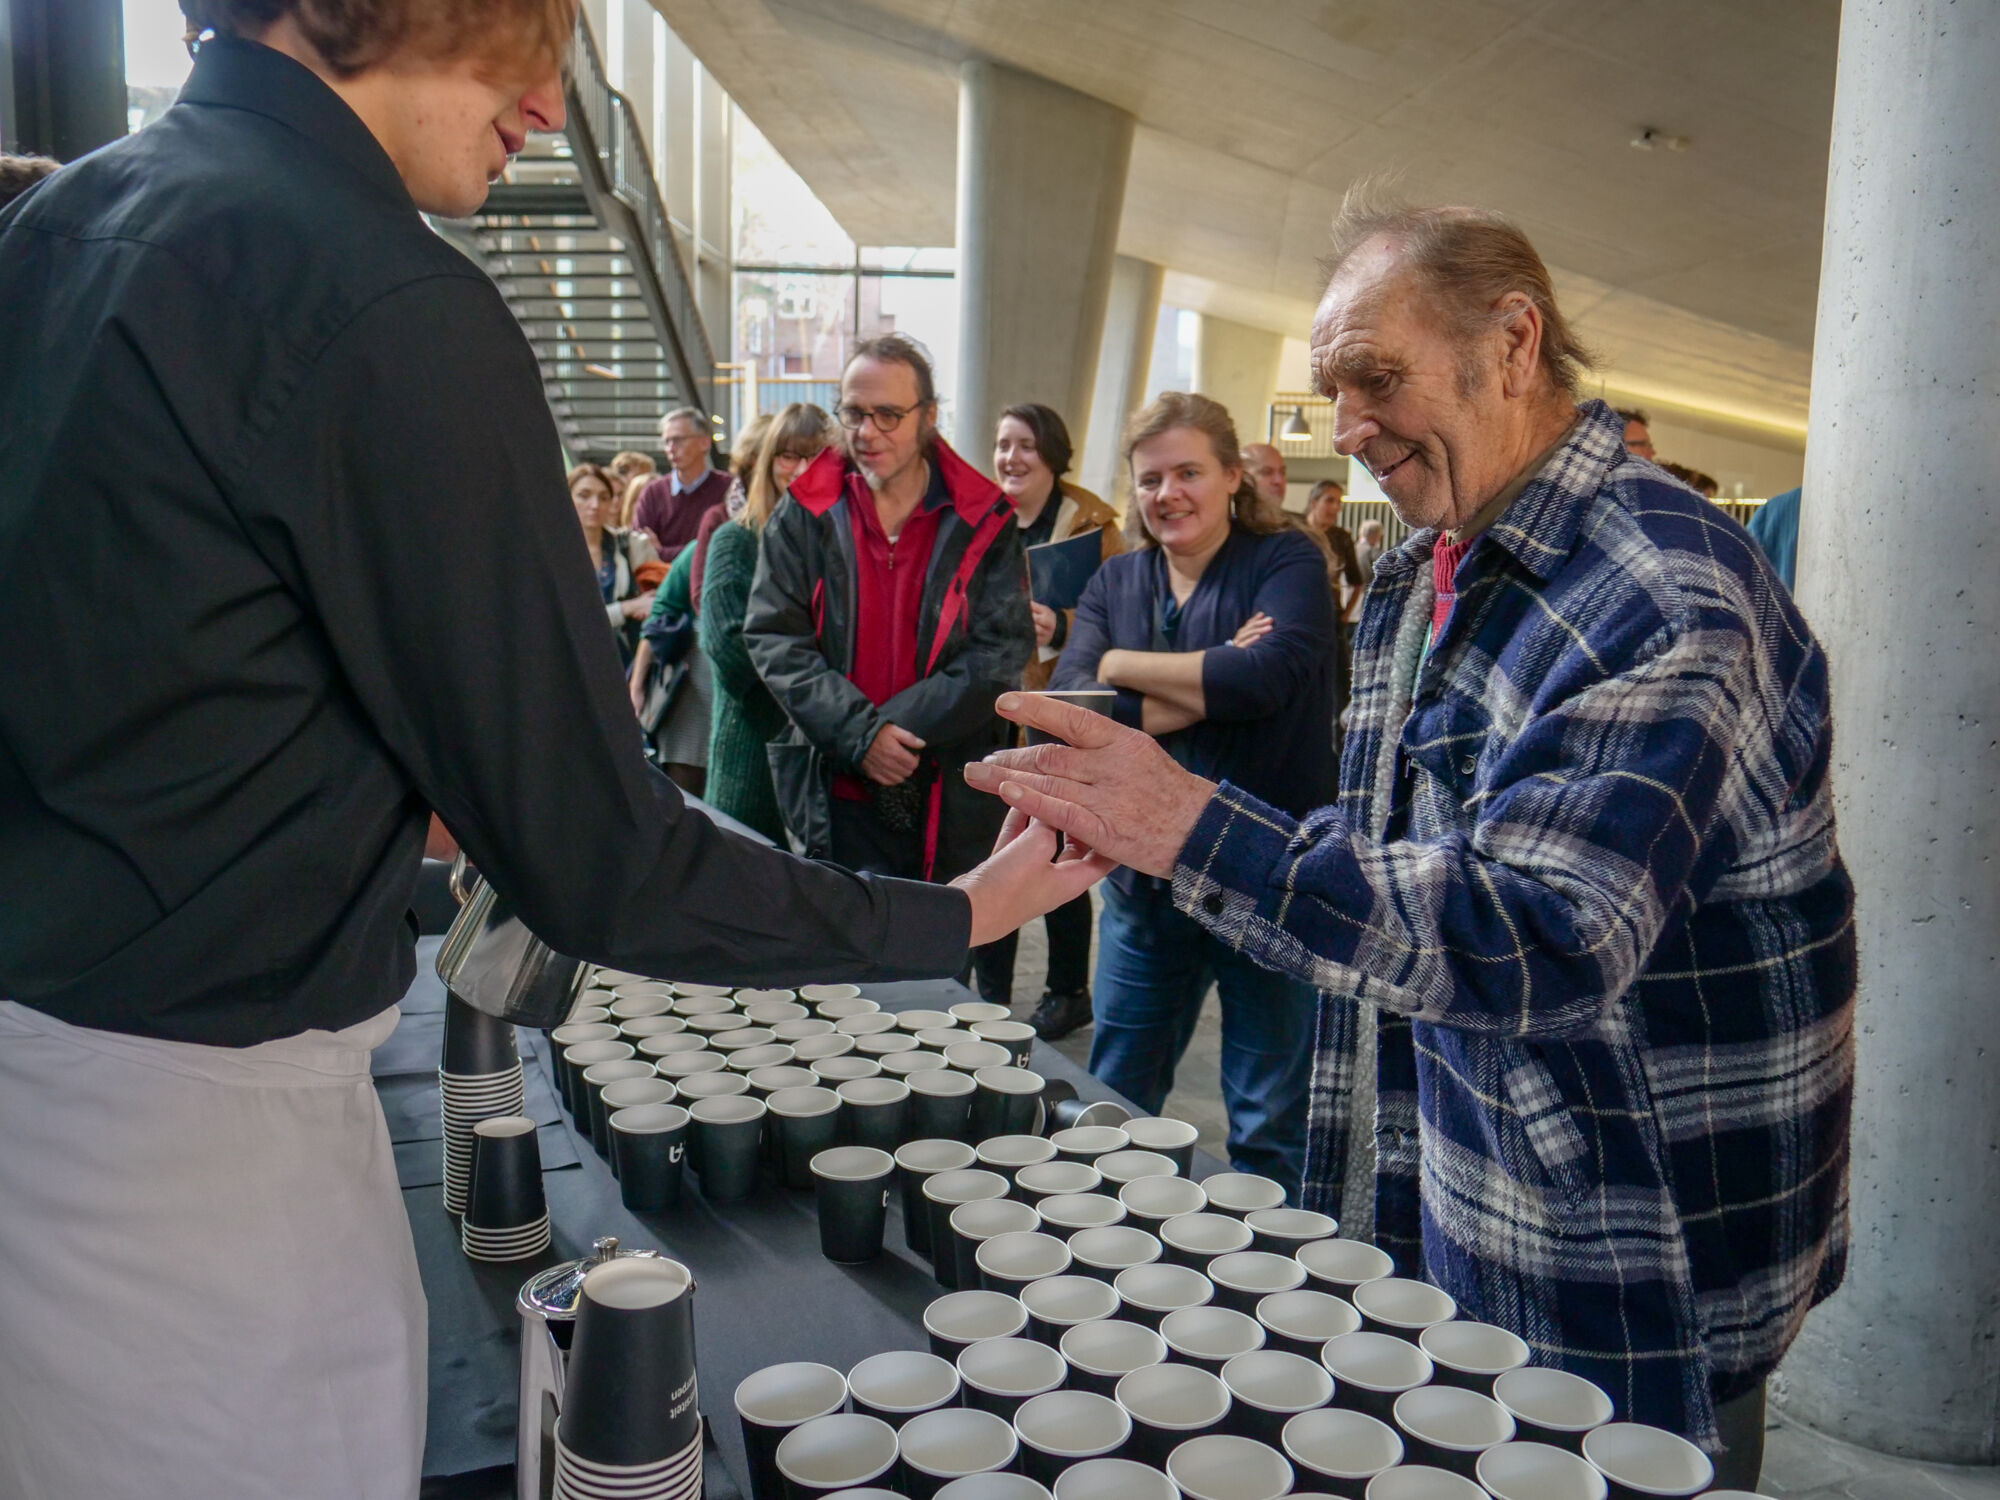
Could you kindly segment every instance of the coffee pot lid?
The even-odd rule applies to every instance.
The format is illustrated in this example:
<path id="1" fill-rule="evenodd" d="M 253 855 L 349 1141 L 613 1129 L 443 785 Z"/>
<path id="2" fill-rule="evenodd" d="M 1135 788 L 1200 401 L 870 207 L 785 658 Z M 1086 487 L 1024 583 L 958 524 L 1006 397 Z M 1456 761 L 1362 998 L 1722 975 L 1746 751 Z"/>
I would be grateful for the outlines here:
<path id="1" fill-rule="evenodd" d="M 593 1268 L 615 1259 L 633 1257 L 663 1259 L 659 1251 L 648 1249 L 621 1249 L 616 1236 L 603 1236 L 593 1241 L 590 1253 L 582 1258 L 566 1262 L 537 1273 L 522 1286 L 517 1298 L 517 1306 L 521 1312 L 531 1312 L 550 1320 L 567 1321 L 575 1318 L 585 1276 Z"/>

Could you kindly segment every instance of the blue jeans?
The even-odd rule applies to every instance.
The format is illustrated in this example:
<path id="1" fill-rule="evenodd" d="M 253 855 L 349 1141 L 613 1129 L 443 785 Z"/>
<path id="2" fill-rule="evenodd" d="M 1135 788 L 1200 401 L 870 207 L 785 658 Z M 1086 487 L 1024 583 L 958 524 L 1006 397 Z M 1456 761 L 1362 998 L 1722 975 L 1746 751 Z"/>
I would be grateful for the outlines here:
<path id="1" fill-rule="evenodd" d="M 1204 996 L 1212 980 L 1220 990 L 1223 1026 L 1221 1082 L 1229 1119 L 1228 1154 L 1234 1168 L 1267 1176 L 1284 1185 L 1288 1201 L 1296 1202 L 1304 1162 L 1309 1084 L 1317 997 L 1313 988 L 1263 968 L 1217 940 L 1173 906 L 1170 889 L 1149 882 L 1131 894 L 1107 882 L 1103 891 L 1093 1003 L 1095 1028 L 1089 1066 L 1092 1074 L 1151 1114 L 1157 1112 L 1172 1089 L 1177 1065 L 1191 1040 Z"/>

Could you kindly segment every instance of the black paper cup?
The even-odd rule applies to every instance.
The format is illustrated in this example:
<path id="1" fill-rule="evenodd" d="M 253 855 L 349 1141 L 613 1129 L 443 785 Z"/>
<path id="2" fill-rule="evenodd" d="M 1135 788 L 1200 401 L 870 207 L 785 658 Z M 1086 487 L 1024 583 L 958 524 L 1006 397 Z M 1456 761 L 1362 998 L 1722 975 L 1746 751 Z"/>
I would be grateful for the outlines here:
<path id="1" fill-rule="evenodd" d="M 621 1198 L 626 1208 L 636 1212 L 655 1212 L 672 1208 L 679 1204 L 683 1178 L 689 1117 L 687 1110 L 676 1104 L 651 1104 L 620 1110 L 608 1117 L 613 1155 L 618 1170 Z"/>
<path id="2" fill-rule="evenodd" d="M 1023 1067 L 984 1067 L 974 1074 L 975 1088 L 972 1103 L 970 1126 L 974 1140 L 979 1142 L 1000 1135 L 1033 1135 L 1035 1128 L 1040 1096 L 1047 1080 Z"/>
<path id="3" fill-rule="evenodd" d="M 840 1411 L 848 1398 L 845 1376 L 828 1366 L 808 1362 L 793 1362 L 766 1367 L 745 1378 L 735 1390 L 734 1401 L 743 1437 L 751 1487 L 751 1500 L 782 1500 L 782 1483 L 775 1464 L 776 1449 L 787 1433 L 804 1422 Z"/>
<path id="4" fill-rule="evenodd" d="M 693 1075 L 674 1082 L 679 1102 L 691 1108 L 693 1103 L 705 1098 L 749 1095 L 751 1091 L 746 1075 L 731 1071 Z"/>
<path id="5" fill-rule="evenodd" d="M 1018 1167 L 1013 1174 L 1015 1196 L 1026 1202 L 1036 1203 L 1045 1198 L 1055 1196 L 1098 1195 L 1102 1182 L 1100 1174 L 1084 1161 L 1051 1159 Z"/>
<path id="6" fill-rule="evenodd" d="M 953 1292 L 933 1300 L 926 1308 L 922 1318 L 932 1354 L 953 1363 L 969 1345 L 988 1339 L 1018 1337 L 1025 1329 L 1029 1318 L 1025 1308 L 1015 1297 L 977 1290 Z"/>
<path id="7" fill-rule="evenodd" d="M 970 1141 L 970 1106 L 977 1086 L 971 1075 L 947 1068 L 908 1076 L 906 1080 L 911 1090 L 910 1111 L 910 1129 L 916 1138 Z"/>
<path id="8" fill-rule="evenodd" d="M 1130 1148 L 1122 1151 L 1107 1153 L 1093 1162 L 1104 1180 L 1106 1192 L 1120 1192 L 1127 1183 L 1152 1177 L 1174 1177 L 1178 1175 L 1174 1160 L 1160 1153 Z"/>
<path id="9" fill-rule="evenodd" d="M 591 1023 L 568 1023 L 552 1030 L 549 1035 L 555 1066 L 556 1089 L 566 1111 L 575 1116 L 576 1108 L 573 1091 L 576 1076 L 580 1069 L 573 1067 L 565 1055 L 570 1047 L 592 1042 L 609 1041 L 617 1044 L 622 1040 L 616 1026 L 607 1022 Z"/>
<path id="10" fill-rule="evenodd" d="M 1073 1388 L 1111 1397 L 1122 1379 L 1134 1371 L 1165 1362 L 1168 1350 L 1158 1333 L 1139 1324 L 1113 1319 L 1078 1324 L 1064 1332 L 1058 1349 L 1071 1370 L 1069 1385 Z"/>
<path id="11" fill-rule="evenodd" d="M 1479 1456 L 1488 1449 L 1515 1438 L 1515 1424 L 1511 1416 L 1491 1398 L 1453 1386 L 1433 1384 L 1405 1392 L 1395 1402 L 1391 1413 L 1413 1462 L 1442 1468 L 1468 1479 L 1473 1479 Z"/>
<path id="12" fill-rule="evenodd" d="M 918 1414 L 956 1403 L 961 1389 L 955 1365 L 936 1356 L 918 1351 L 897 1350 L 879 1354 L 858 1362 L 847 1374 L 852 1411 L 873 1417 L 897 1428 Z"/>
<path id="13" fill-rule="evenodd" d="M 958 1286 L 972 1286 L 980 1284 L 976 1258 L 979 1247 L 996 1235 L 1034 1231 L 1040 1227 L 1040 1221 L 1033 1208 L 1011 1199 L 999 1198 L 964 1203 L 953 1209 L 948 1220 L 950 1247 Z"/>
<path id="14" fill-rule="evenodd" d="M 1019 1442 L 1008 1420 L 981 1409 L 949 1408 L 919 1414 L 905 1423 L 898 1432 L 900 1491 L 911 1500 L 931 1500 L 944 1485 L 967 1475 L 1004 1470 L 1014 1462 Z"/>
<path id="15" fill-rule="evenodd" d="M 970 1028 L 974 1036 L 982 1041 L 1003 1047 L 1009 1052 L 1014 1067 L 1027 1069 L 1037 1036 L 1031 1025 L 1010 1019 L 974 1022 Z M 1042 1089 L 1039 1085 L 1034 1091 L 1038 1097 Z"/>
<path id="16" fill-rule="evenodd" d="M 1112 1284 L 1120 1299 L 1122 1309 L 1120 1316 L 1156 1330 L 1167 1315 L 1179 1310 L 1210 1305 L 1214 1297 L 1214 1287 L 1202 1273 L 1164 1261 L 1121 1271 Z"/>
<path id="17" fill-rule="evenodd" d="M 968 1036 L 968 1040 L 947 1044 L 943 1054 L 951 1068 L 975 1076 L 981 1070 L 991 1067 L 1008 1067 L 1012 1065 L 1012 1054 L 1004 1047 Z"/>
<path id="18" fill-rule="evenodd" d="M 1208 1202 L 1208 1211 L 1243 1219 L 1251 1212 L 1284 1207 L 1285 1197 L 1283 1186 L 1272 1179 L 1254 1174 L 1233 1172 L 1215 1173 L 1201 1181 L 1201 1185 Z"/>
<path id="19" fill-rule="evenodd" d="M 1070 1234 L 1068 1241 L 1076 1273 L 1100 1279 L 1109 1285 L 1126 1270 L 1157 1262 L 1162 1256 L 1162 1242 L 1146 1231 L 1122 1225 L 1085 1229 Z"/>
<path id="20" fill-rule="evenodd" d="M 691 1140 L 698 1146 L 698 1173 L 703 1196 L 712 1202 L 731 1201 L 749 1196 L 755 1189 L 761 1154 L 761 1142 L 768 1112 L 766 1102 L 744 1094 L 697 1099 L 689 1108 Z"/>
<path id="21" fill-rule="evenodd" d="M 1291 1256 L 1304 1244 L 1334 1237 L 1338 1231 L 1337 1221 L 1326 1215 L 1307 1210 L 1290 1208 L 1276 1208 L 1252 1211 L 1243 1217 L 1253 1233 L 1253 1249 L 1269 1253 Z"/>
<path id="22" fill-rule="evenodd" d="M 797 1425 L 780 1442 L 773 1458 L 783 1484 L 785 1500 L 812 1500 L 848 1489 L 867 1486 L 887 1487 L 898 1456 L 895 1429 L 875 1418 L 850 1414 L 830 1414 Z"/>
<path id="23" fill-rule="evenodd" d="M 1467 1320 L 1453 1320 L 1428 1327 L 1418 1336 L 1418 1346 L 1434 1361 L 1434 1384 L 1455 1386 L 1489 1396 L 1499 1375 L 1527 1366 L 1531 1350 L 1517 1335 L 1495 1325 Z"/>
<path id="24" fill-rule="evenodd" d="M 821 1087 L 836 1089 L 841 1083 L 880 1076 L 881 1070 L 880 1063 L 875 1059 L 857 1054 L 846 1054 L 812 1060 L 808 1065 Z"/>
<path id="25" fill-rule="evenodd" d="M 1086 1323 L 1117 1316 L 1121 1305 L 1117 1292 L 1111 1285 L 1090 1276 L 1066 1274 L 1044 1278 L 1030 1284 L 1020 1293 L 1020 1299 L 1029 1312 L 1028 1336 L 1052 1347 L 1059 1345 L 1061 1338 L 1070 1328 Z"/>
<path id="26" fill-rule="evenodd" d="M 1280 1446 L 1294 1465 L 1298 1484 L 1346 1500 L 1364 1500 L 1366 1488 L 1375 1476 L 1401 1463 L 1406 1448 L 1394 1428 L 1362 1413 L 1336 1408 L 1321 1408 L 1294 1416 L 1284 1427 Z"/>
<path id="27" fill-rule="evenodd" d="M 1113 1192 L 1126 1209 L 1128 1222 L 1157 1234 L 1161 1224 L 1186 1214 L 1205 1211 L 1206 1199 L 1199 1184 L 1184 1178 L 1171 1176 L 1140 1177 L 1119 1185 L 1107 1185 L 1104 1191 Z"/>
<path id="28" fill-rule="evenodd" d="M 907 1137 L 910 1091 L 907 1084 L 894 1078 L 875 1077 L 844 1082 L 835 1090 L 841 1102 L 837 1114 L 837 1130 L 839 1138 L 854 1145 L 867 1147 L 893 1154 Z"/>
<path id="29" fill-rule="evenodd" d="M 1029 1284 L 1044 1277 L 1066 1273 L 1072 1264 L 1069 1249 L 1063 1241 L 1036 1231 L 1020 1231 L 995 1235 L 978 1245 L 974 1258 L 981 1288 L 1017 1296 Z"/>
<path id="30" fill-rule="evenodd" d="M 1017 1190 L 1016 1182 L 1017 1174 L 1026 1167 L 1050 1163 L 1055 1157 L 1055 1148 L 1046 1138 L 1025 1134 L 1009 1134 L 988 1137 L 978 1142 L 977 1151 L 979 1163 L 984 1169 L 997 1172 L 1008 1179 L 1012 1196 L 1025 1199 L 1025 1195 Z"/>
<path id="31" fill-rule="evenodd" d="M 1266 1444 L 1222 1432 L 1192 1439 L 1176 1448 L 1168 1457 L 1166 1471 L 1186 1500 L 1277 1500 L 1292 1489 L 1295 1475 L 1285 1455 Z"/>
<path id="32" fill-rule="evenodd" d="M 1039 1199 L 1034 1205 L 1046 1232 L 1066 1240 L 1080 1232 L 1120 1225 L 1127 1217 L 1126 1209 L 1117 1200 L 1100 1193 L 1052 1194 Z"/>
<path id="33" fill-rule="evenodd" d="M 955 1139 L 921 1138 L 904 1143 L 895 1153 L 901 1180 L 903 1226 L 906 1246 L 912 1251 L 929 1259 L 932 1253 L 928 1207 L 922 1195 L 923 1181 L 940 1171 L 971 1168 L 975 1158 L 972 1147 Z"/>
<path id="34" fill-rule="evenodd" d="M 814 1181 L 810 1165 L 813 1156 L 836 1145 L 838 1097 L 831 1089 L 815 1088 L 780 1089 L 766 1100 L 769 1111 L 767 1126 L 774 1136 L 780 1178 L 788 1187 L 810 1188 Z"/>
<path id="35" fill-rule="evenodd" d="M 1250 1316 L 1219 1306 L 1202 1306 L 1174 1311 L 1163 1318 L 1158 1332 L 1169 1348 L 1169 1359 L 1202 1367 L 1219 1378 L 1221 1369 L 1231 1358 L 1262 1348 L 1266 1331 Z"/>
<path id="36" fill-rule="evenodd" d="M 1131 1457 L 1161 1469 L 1170 1455 L 1182 1442 L 1220 1429 L 1228 1414 L 1232 1399 L 1218 1376 L 1194 1366 L 1164 1363 L 1136 1369 L 1118 1382 L 1114 1397 L 1132 1420 Z"/>
<path id="37" fill-rule="evenodd" d="M 935 1274 L 940 1284 L 953 1290 L 960 1287 L 955 1256 L 949 1252 L 953 1244 L 949 1223 L 951 1212 L 962 1203 L 1005 1197 L 1008 1185 L 1006 1179 L 995 1173 L 969 1168 L 941 1171 L 926 1178 L 922 1190 L 928 1216 Z"/>
<path id="38" fill-rule="evenodd" d="M 634 1076 L 606 1084 L 602 1091 L 607 1118 L 619 1111 L 646 1105 L 679 1103 L 678 1091 L 673 1083 L 655 1076 Z"/>
<path id="39" fill-rule="evenodd" d="M 614 1028 L 610 1036 L 575 1042 L 564 1047 L 559 1059 L 558 1078 L 568 1080 L 562 1090 L 570 1114 L 582 1133 L 588 1132 L 588 1096 L 581 1076 L 587 1068 L 606 1061 L 630 1059 L 637 1054 L 633 1045 L 619 1038 Z"/>
<path id="40" fill-rule="evenodd" d="M 1223 1430 L 1280 1448 L 1284 1427 L 1294 1416 L 1328 1405 L 1334 1392 L 1333 1379 L 1317 1361 L 1281 1351 L 1263 1349 L 1237 1356 L 1224 1365 L 1220 1374 L 1232 1397 L 1231 1417 Z"/>
<path id="41" fill-rule="evenodd" d="M 1334 1238 L 1307 1242 L 1293 1252 L 1294 1256 L 1306 1269 L 1312 1285 L 1319 1289 L 1351 1300 L 1353 1287 L 1393 1275 L 1394 1266 L 1390 1257 L 1375 1246 L 1350 1239 Z"/>
<path id="42" fill-rule="evenodd" d="M 441 1067 L 444 1073 L 466 1077 L 473 1077 L 503 1072 L 518 1065 L 520 1061 L 513 1025 L 475 1009 L 454 994 L 448 993 L 443 1032 Z"/>
<path id="43" fill-rule="evenodd" d="M 1304 1269 L 1290 1257 L 1249 1249 L 1217 1256 L 1210 1260 L 1205 1273 L 1216 1287 L 1216 1301 L 1222 1305 L 1253 1316 L 1259 1303 L 1272 1294 L 1300 1289 L 1307 1279 Z"/>
<path id="44" fill-rule="evenodd" d="M 1125 1458 L 1101 1458 L 1084 1460 L 1069 1467 L 1060 1474 L 1052 1491 L 1057 1500 L 1180 1500 L 1179 1491 L 1163 1471 Z"/>
<path id="45" fill-rule="evenodd" d="M 1549 1444 L 1581 1455 L 1584 1437 L 1591 1431 L 1613 1421 L 1614 1405 L 1608 1394 L 1587 1379 L 1564 1371 L 1539 1367 L 1528 1367 L 1503 1373 L 1495 1379 L 1491 1394 L 1515 1418 L 1519 1440 Z"/>
<path id="46" fill-rule="evenodd" d="M 1130 1148 L 1131 1142 L 1125 1130 L 1117 1126 L 1083 1126 L 1057 1129 L 1048 1138 L 1056 1145 L 1059 1159 L 1092 1164 L 1098 1156 Z"/>
<path id="47" fill-rule="evenodd" d="M 1051 1133 L 1076 1127 L 1121 1126 L 1133 1116 L 1122 1104 L 1109 1100 L 1087 1101 L 1077 1098 L 1056 1103 L 1050 1111 L 1049 1129 Z"/>
<path id="48" fill-rule="evenodd" d="M 694 1283 L 685 1266 L 663 1258 L 625 1257 L 602 1263 L 584 1275 L 568 1366 L 557 1437 L 568 1451 L 586 1462 L 613 1467 L 659 1464 L 699 1439 L 693 1306 Z"/>
<path id="49" fill-rule="evenodd" d="M 1039 1098 L 1040 1110 L 1036 1130 L 1043 1135 L 1051 1135 L 1064 1128 L 1064 1122 L 1058 1112 L 1079 1101 L 1075 1085 L 1064 1079 L 1048 1079 Z"/>
<path id="50" fill-rule="evenodd" d="M 858 1264 L 881 1255 L 894 1158 L 887 1152 L 864 1146 L 845 1146 L 818 1152 L 809 1163 L 815 1183 L 816 1206 L 822 1253 L 837 1264 Z"/>
<path id="51" fill-rule="evenodd" d="M 1020 1456 L 1023 1473 L 1046 1485 L 1052 1485 L 1065 1468 L 1087 1459 L 1119 1456 L 1131 1434 L 1131 1419 L 1114 1400 L 1090 1392 L 1061 1390 L 1034 1397 L 1019 1407 L 1013 1423 L 1021 1445 Z"/>
<path id="52" fill-rule="evenodd" d="M 1267 1347 L 1317 1360 L 1328 1340 L 1360 1329 L 1360 1317 L 1345 1300 L 1307 1287 L 1268 1295 L 1257 1304 L 1253 1314 L 1267 1331 Z"/>
<path id="53" fill-rule="evenodd" d="M 644 1059 L 634 1058 L 597 1063 L 585 1069 L 581 1077 L 580 1086 L 588 1111 L 589 1133 L 593 1147 L 601 1157 L 609 1158 L 611 1145 L 608 1127 L 608 1111 L 602 1096 L 603 1088 L 611 1083 L 630 1079 L 656 1077 L 652 1068 Z"/>
<path id="54" fill-rule="evenodd" d="M 870 1057 L 881 1063 L 891 1056 L 921 1050 L 921 1044 L 915 1036 L 906 1032 L 894 1031 L 857 1037 L 855 1050 L 860 1055 Z"/>
<path id="55" fill-rule="evenodd" d="M 466 1223 L 481 1230 L 505 1230 L 529 1225 L 547 1216 L 547 1206 L 543 1191 L 536 1127 L 530 1118 L 516 1115 L 496 1117 L 478 1122 L 473 1128 L 473 1154 L 465 1217 Z"/>
<path id="56" fill-rule="evenodd" d="M 1130 1120 L 1122 1127 L 1127 1135 L 1129 1148 L 1150 1151 L 1165 1156 L 1173 1162 L 1178 1175 L 1185 1177 L 1191 1174 L 1193 1153 L 1199 1138 L 1198 1128 L 1187 1122 L 1166 1117 L 1142 1116 Z"/>
<path id="57" fill-rule="evenodd" d="M 1513 1441 L 1485 1450 L 1475 1468 L 1475 1480 L 1493 1500 L 1607 1500 L 1608 1484 L 1602 1474 L 1581 1457 L 1546 1444 Z M 1709 1491 L 1714 1500 L 1722 1500 L 1725 1492 Z"/>
<path id="58" fill-rule="evenodd" d="M 1406 1392 L 1430 1384 L 1434 1370 L 1428 1357 L 1412 1343 L 1386 1335 L 1363 1330 L 1329 1339 L 1320 1352 L 1321 1364 L 1335 1380 L 1335 1405 L 1366 1414 L 1393 1427 L 1395 1401 Z"/>
<path id="59" fill-rule="evenodd" d="M 1069 1367 L 1059 1352 L 1049 1345 L 1018 1337 L 983 1340 L 962 1349 L 956 1360 L 966 1404 L 1010 1421 L 1022 1403 L 1035 1396 L 1063 1387 L 1069 1378 Z"/>
<path id="60" fill-rule="evenodd" d="M 1164 1257 L 1168 1262 L 1206 1273 L 1209 1263 L 1217 1257 L 1248 1249 L 1253 1234 L 1239 1218 L 1205 1212 L 1182 1215 L 1161 1224 L 1157 1231 L 1164 1248 Z"/>
<path id="61" fill-rule="evenodd" d="M 1655 1500 L 1659 1497 L 1680 1497 L 1700 1494 L 1714 1482 L 1713 1462 L 1692 1444 L 1677 1435 L 1658 1428 L 1619 1421 L 1596 1428 L 1582 1440 L 1582 1456 L 1606 1479 L 1610 1500 Z"/>
<path id="62" fill-rule="evenodd" d="M 1450 1321 L 1457 1316 L 1456 1303 L 1447 1293 L 1423 1281 L 1392 1277 L 1375 1280 L 1355 1287 L 1349 1298 L 1362 1318 L 1364 1330 L 1393 1335 L 1415 1343 L 1426 1328 Z"/>

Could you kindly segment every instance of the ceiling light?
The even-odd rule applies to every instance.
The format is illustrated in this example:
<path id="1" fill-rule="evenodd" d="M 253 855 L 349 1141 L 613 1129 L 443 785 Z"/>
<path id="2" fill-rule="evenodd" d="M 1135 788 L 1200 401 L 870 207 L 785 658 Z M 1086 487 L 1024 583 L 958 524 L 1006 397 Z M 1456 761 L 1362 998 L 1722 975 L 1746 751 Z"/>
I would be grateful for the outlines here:
<path id="1" fill-rule="evenodd" d="M 1651 127 L 1642 127 L 1629 143 L 1633 149 L 1651 151 L 1657 148 L 1677 152 L 1685 151 L 1689 145 L 1688 138 Z"/>
<path id="2" fill-rule="evenodd" d="M 1302 407 L 1294 407 L 1291 415 L 1281 430 L 1281 440 L 1288 442 L 1311 441 L 1313 433 L 1303 414 Z"/>

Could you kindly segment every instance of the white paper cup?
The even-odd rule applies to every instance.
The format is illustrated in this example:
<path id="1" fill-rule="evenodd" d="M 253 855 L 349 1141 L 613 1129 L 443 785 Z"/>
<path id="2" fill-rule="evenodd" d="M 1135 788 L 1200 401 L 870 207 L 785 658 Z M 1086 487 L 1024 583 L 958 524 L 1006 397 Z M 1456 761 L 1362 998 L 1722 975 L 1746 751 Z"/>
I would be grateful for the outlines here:
<path id="1" fill-rule="evenodd" d="M 1376 1475 L 1402 1462 L 1405 1449 L 1401 1438 L 1392 1427 L 1359 1412 L 1325 1407 L 1295 1415 L 1284 1425 L 1280 1445 L 1299 1471 L 1298 1483 L 1311 1488 L 1330 1487 L 1346 1492 L 1357 1491 Z"/>
<path id="2" fill-rule="evenodd" d="M 1189 1440 L 1176 1448 L 1168 1458 L 1166 1473 L 1187 1500 L 1278 1500 L 1292 1489 L 1294 1478 L 1291 1466 L 1282 1454 L 1265 1444 L 1224 1434 L 1211 1434 Z"/>
<path id="3" fill-rule="evenodd" d="M 1597 1427 L 1582 1440 L 1583 1457 L 1606 1479 L 1613 1500 L 1625 1500 L 1625 1496 L 1678 1497 L 1698 1495 L 1714 1481 L 1714 1467 L 1707 1455 L 1683 1438 L 1661 1429 L 1630 1422 L 1619 1422 Z"/>
<path id="4" fill-rule="evenodd" d="M 1373 1246 L 1355 1240 L 1335 1238 L 1308 1242 L 1293 1253 L 1315 1283 L 1326 1283 L 1321 1289 L 1350 1297 L 1351 1288 L 1367 1282 L 1392 1276 L 1395 1264 L 1386 1253 Z"/>
<path id="5" fill-rule="evenodd" d="M 1055 1500 L 1177 1500 L 1178 1492 L 1172 1482 L 1162 1471 L 1127 1459 L 1103 1458 L 1082 1461 L 1064 1470 L 1054 1485 Z"/>
<path id="6" fill-rule="evenodd" d="M 1480 1455 L 1474 1477 L 1493 1500 L 1607 1500 L 1607 1483 L 1601 1474 L 1581 1457 L 1547 1444 L 1513 1441 L 1494 1446 Z"/>
<path id="7" fill-rule="evenodd" d="M 898 1455 L 896 1431 L 885 1422 L 863 1415 L 835 1414 L 812 1419 L 792 1429 L 780 1442 L 773 1459 L 790 1497 L 821 1496 L 883 1480 L 893 1468 Z"/>

